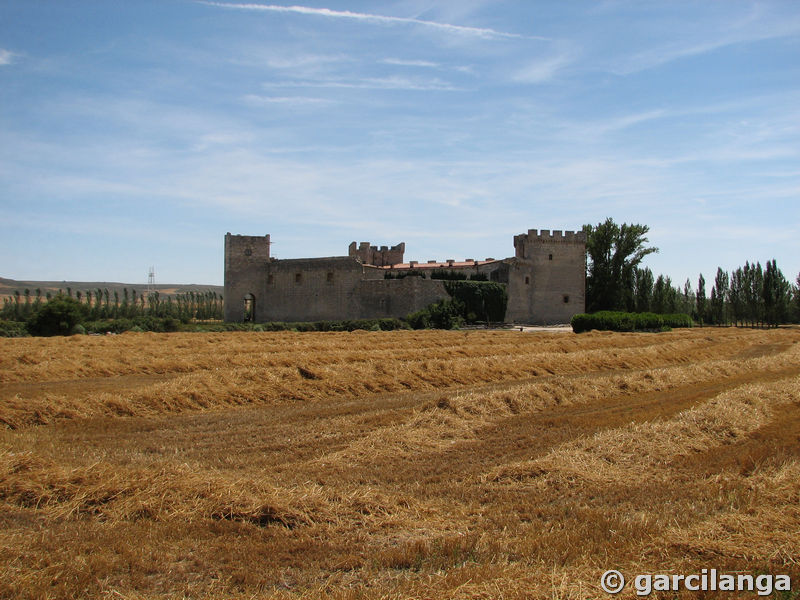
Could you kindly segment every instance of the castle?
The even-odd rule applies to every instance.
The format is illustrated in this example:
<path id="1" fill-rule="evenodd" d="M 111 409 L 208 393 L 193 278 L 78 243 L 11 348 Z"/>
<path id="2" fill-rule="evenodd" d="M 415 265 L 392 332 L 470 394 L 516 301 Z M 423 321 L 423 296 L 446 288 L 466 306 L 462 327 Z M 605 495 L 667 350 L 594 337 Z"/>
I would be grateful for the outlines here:
<path id="1" fill-rule="evenodd" d="M 403 262 L 405 243 L 390 247 L 351 242 L 347 256 L 291 259 L 277 259 L 270 256 L 270 236 L 225 235 L 224 293 L 226 321 L 310 321 L 397 317 L 403 317 L 442 299 L 450 299 L 442 279 L 432 278 L 431 274 L 462 274 L 505 284 L 508 292 L 506 322 L 536 324 L 568 323 L 572 315 L 585 311 L 585 234 L 581 232 L 534 229 L 514 237 L 515 256 L 503 259 L 494 258 L 417 262 Z"/>

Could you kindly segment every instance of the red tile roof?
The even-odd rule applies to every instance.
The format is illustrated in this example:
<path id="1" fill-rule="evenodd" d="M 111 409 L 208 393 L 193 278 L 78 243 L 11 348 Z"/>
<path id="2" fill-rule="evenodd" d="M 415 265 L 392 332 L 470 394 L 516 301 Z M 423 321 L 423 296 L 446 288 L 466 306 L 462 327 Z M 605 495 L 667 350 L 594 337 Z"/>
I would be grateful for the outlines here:
<path id="1" fill-rule="evenodd" d="M 383 269 L 400 270 L 448 268 L 469 267 L 497 262 L 494 258 L 490 260 L 476 261 L 472 260 L 470 261 L 418 262 L 412 265 L 411 263 L 402 263 L 378 267 Z"/>

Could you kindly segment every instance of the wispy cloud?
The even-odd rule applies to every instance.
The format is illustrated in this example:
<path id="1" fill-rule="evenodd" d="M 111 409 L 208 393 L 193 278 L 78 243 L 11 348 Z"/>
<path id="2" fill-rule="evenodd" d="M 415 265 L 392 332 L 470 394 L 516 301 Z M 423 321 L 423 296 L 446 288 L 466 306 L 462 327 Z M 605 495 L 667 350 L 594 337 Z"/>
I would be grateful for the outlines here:
<path id="1" fill-rule="evenodd" d="M 402 67 L 439 70 L 440 71 L 451 71 L 470 75 L 474 74 L 474 67 L 465 65 L 451 65 L 439 62 L 418 59 L 387 58 L 379 61 L 381 64 Z"/>
<path id="2" fill-rule="evenodd" d="M 300 96 L 267 96 L 252 94 L 248 94 L 243 97 L 244 102 L 252 106 L 257 106 L 280 105 L 292 108 L 323 106 L 327 106 L 336 102 L 329 99 L 323 98 Z"/>
<path id="3" fill-rule="evenodd" d="M 201 4 L 231 9 L 285 13 L 290 13 L 340 19 L 346 19 L 385 25 L 416 25 L 434 29 L 452 34 L 473 36 L 486 39 L 503 38 L 548 39 L 543 37 L 533 36 L 525 36 L 520 34 L 500 31 L 494 29 L 456 25 L 408 17 L 402 17 L 382 15 L 299 6 L 291 6 L 269 5 L 253 3 L 233 3 L 202 1 Z"/>
<path id="4" fill-rule="evenodd" d="M 573 59 L 571 55 L 566 53 L 534 61 L 517 70 L 512 76 L 513 80 L 519 83 L 526 83 L 530 84 L 543 83 L 552 80 L 558 72 L 571 63 Z"/>
<path id="5" fill-rule="evenodd" d="M 717 35 L 709 34 L 705 39 L 692 41 L 686 40 L 665 44 L 634 54 L 619 61 L 610 71 L 620 75 L 627 75 L 647 70 L 678 60 L 701 55 L 734 45 L 751 43 L 792 36 L 800 35 L 800 18 L 795 17 L 768 21 L 745 27 L 740 23 L 728 31 L 719 33 Z"/>
<path id="6" fill-rule="evenodd" d="M 351 60 L 349 56 L 341 55 L 298 54 L 286 55 L 277 55 L 272 54 L 264 57 L 264 62 L 270 67 L 276 69 L 298 70 L 301 69 L 315 69 L 324 68 L 332 64 L 347 62 Z"/>
<path id="7" fill-rule="evenodd" d="M 441 68 L 440 64 L 435 62 L 423 60 L 409 60 L 393 58 L 388 58 L 381 61 L 384 64 L 399 66 L 430 68 Z"/>
<path id="8" fill-rule="evenodd" d="M 16 55 L 12 52 L 5 49 L 0 49 L 0 66 L 4 65 L 8 65 L 12 64 L 13 60 Z"/>
<path id="9" fill-rule="evenodd" d="M 335 79 L 308 81 L 290 81 L 265 83 L 264 87 L 289 88 L 332 88 L 355 89 L 400 90 L 425 91 L 464 91 L 464 89 L 437 78 L 411 78 L 395 76 L 388 77 L 353 79 L 355 80 Z"/>

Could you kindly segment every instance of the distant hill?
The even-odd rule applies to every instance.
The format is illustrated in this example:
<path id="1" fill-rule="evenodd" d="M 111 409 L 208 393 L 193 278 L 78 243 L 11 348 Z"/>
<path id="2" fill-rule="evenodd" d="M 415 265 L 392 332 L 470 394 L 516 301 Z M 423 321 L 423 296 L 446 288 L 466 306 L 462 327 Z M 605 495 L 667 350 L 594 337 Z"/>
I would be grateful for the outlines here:
<path id="1" fill-rule="evenodd" d="M 122 296 L 123 289 L 136 290 L 137 294 L 147 293 L 148 285 L 143 283 L 136 284 L 113 282 L 46 281 L 26 281 L 9 279 L 0 277 L 0 298 L 12 296 L 16 290 L 22 295 L 25 289 L 30 289 L 31 297 L 35 297 L 35 290 L 40 288 L 43 298 L 48 291 L 54 294 L 60 290 L 66 293 L 69 287 L 74 295 L 77 290 L 85 293 L 87 290 L 108 289 L 112 295 L 115 290 Z M 153 290 L 164 296 L 174 296 L 178 294 L 190 292 L 201 292 L 212 291 L 222 295 L 224 286 L 195 284 L 157 284 L 152 286 Z"/>

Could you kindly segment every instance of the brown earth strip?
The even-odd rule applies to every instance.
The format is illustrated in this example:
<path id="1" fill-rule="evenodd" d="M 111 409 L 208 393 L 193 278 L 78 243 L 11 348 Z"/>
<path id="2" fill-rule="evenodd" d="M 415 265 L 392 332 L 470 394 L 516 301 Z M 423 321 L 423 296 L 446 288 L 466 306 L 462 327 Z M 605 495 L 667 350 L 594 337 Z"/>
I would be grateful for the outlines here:
<path id="1" fill-rule="evenodd" d="M 479 474 L 499 463 L 522 459 L 531 459 L 568 440 L 633 423 L 668 418 L 730 389 L 749 383 L 766 383 L 792 376 L 800 376 L 800 366 L 769 373 L 754 372 L 659 392 L 610 397 L 607 402 L 587 405 L 555 406 L 539 413 L 519 415 L 504 419 L 481 430 L 477 439 L 458 443 L 441 453 L 422 454 L 412 465 L 399 461 L 391 471 L 399 479 L 437 479 L 445 477 L 456 481 Z M 789 435 L 796 443 L 800 434 Z"/>

